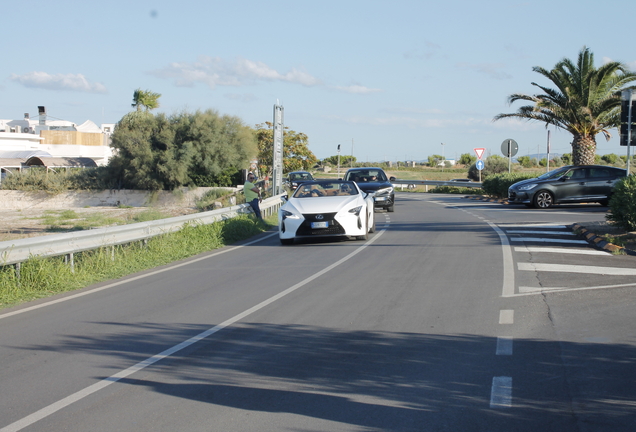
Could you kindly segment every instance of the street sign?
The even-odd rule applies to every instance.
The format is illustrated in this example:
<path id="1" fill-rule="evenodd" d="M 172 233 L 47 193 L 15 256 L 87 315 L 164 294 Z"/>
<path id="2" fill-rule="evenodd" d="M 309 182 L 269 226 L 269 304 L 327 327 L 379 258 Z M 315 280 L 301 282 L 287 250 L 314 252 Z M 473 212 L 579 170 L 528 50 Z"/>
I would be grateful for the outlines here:
<path id="1" fill-rule="evenodd" d="M 511 157 L 516 155 L 518 151 L 518 145 L 515 140 L 511 139 L 508 139 L 504 140 L 501 146 L 501 150 L 503 155 L 507 157 Z"/>
<path id="2" fill-rule="evenodd" d="M 485 151 L 485 148 L 474 148 L 474 150 L 479 160 L 481 160 L 482 157 Z"/>
<path id="3" fill-rule="evenodd" d="M 479 159 L 476 163 L 476 167 L 479 171 L 483 170 L 485 165 L 483 160 Z"/>

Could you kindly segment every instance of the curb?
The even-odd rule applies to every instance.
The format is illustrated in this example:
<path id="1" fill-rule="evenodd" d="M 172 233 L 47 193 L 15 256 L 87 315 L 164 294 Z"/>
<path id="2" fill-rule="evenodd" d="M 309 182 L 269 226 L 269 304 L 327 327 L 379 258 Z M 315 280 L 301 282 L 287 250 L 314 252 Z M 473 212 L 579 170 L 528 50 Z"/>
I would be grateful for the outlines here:
<path id="1" fill-rule="evenodd" d="M 590 231 L 586 228 L 577 223 L 572 225 L 571 228 L 574 233 L 580 233 L 588 242 L 590 244 L 600 249 L 605 250 L 612 253 L 623 253 L 629 255 L 636 255 L 636 252 L 625 248 L 620 246 L 615 245 L 606 241 L 601 237 Z"/>

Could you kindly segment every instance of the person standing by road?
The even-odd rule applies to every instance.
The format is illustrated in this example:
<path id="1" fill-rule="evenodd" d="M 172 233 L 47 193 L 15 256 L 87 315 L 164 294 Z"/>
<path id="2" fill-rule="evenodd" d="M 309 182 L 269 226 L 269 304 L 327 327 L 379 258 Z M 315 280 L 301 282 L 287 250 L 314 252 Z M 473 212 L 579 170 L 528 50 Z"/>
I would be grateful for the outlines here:
<path id="1" fill-rule="evenodd" d="M 252 172 L 248 172 L 247 179 L 244 185 L 244 192 L 245 198 L 247 203 L 249 203 L 258 219 L 262 219 L 259 204 L 262 200 L 261 192 L 259 187 L 254 184 L 256 180 L 255 176 Z"/>

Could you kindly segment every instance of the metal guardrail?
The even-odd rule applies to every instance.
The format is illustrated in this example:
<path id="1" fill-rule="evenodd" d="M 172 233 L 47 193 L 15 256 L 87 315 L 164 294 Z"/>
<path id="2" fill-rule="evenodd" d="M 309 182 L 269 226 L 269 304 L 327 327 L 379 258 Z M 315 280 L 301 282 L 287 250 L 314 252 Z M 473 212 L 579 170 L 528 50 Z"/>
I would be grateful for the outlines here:
<path id="1" fill-rule="evenodd" d="M 155 236 L 180 230 L 185 224 L 209 224 L 252 212 L 250 204 L 241 204 L 230 207 L 194 214 L 159 220 L 59 234 L 55 234 L 15 240 L 0 242 L 0 265 L 18 264 L 25 261 L 34 256 L 47 257 L 66 255 L 72 260 L 72 254 L 84 251 L 123 244 L 146 240 Z M 264 216 L 268 216 L 276 212 L 283 202 L 280 195 L 263 200 L 261 204 L 261 211 Z"/>
<path id="2" fill-rule="evenodd" d="M 393 187 L 401 187 L 403 190 L 405 187 L 409 189 L 414 187 L 418 185 L 435 186 L 449 186 L 456 187 L 479 188 L 483 187 L 481 182 L 447 181 L 419 180 L 411 180 L 397 179 L 392 181 Z"/>

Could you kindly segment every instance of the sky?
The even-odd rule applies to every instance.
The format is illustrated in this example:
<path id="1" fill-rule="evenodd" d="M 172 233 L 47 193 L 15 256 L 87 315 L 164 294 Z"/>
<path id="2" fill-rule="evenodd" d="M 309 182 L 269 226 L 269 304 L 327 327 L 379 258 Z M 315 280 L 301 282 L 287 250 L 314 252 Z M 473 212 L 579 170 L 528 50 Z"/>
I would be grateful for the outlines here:
<path id="1" fill-rule="evenodd" d="M 342 156 L 352 154 L 361 162 L 423 160 L 436 153 L 450 160 L 484 147 L 487 155 L 500 154 L 502 142 L 513 138 L 518 144 L 520 156 L 546 152 L 548 134 L 544 124 L 509 119 L 492 122 L 497 114 L 515 112 L 523 103 L 507 104 L 512 93 L 537 94 L 532 82 L 553 87 L 549 81 L 531 69 L 535 66 L 550 69 L 563 58 L 575 60 L 585 45 L 594 53 L 597 67 L 608 61 L 620 61 L 636 71 L 633 17 L 636 13 L 634 0 L 566 0 L 446 1 L 368 0 L 309 1 L 253 0 L 216 1 L 112 0 L 108 2 L 32 0 L 27 8 L 17 6 L 0 27 L 3 52 L 0 61 L 0 119 L 22 119 L 25 112 L 35 118 L 38 106 L 45 106 L 49 117 L 74 122 L 117 123 L 130 109 L 135 88 L 161 93 L 159 112 L 170 113 L 213 109 L 223 115 L 237 116 L 249 127 L 272 120 L 274 104 L 283 105 L 285 127 L 308 136 L 310 150 L 320 159 L 335 155 L 340 144 Z M 550 127 L 551 153 L 570 153 L 571 134 Z M 626 154 L 614 129 L 609 143 L 602 135 L 597 135 L 597 154 Z"/>

